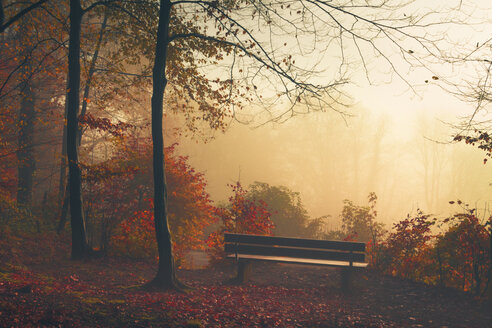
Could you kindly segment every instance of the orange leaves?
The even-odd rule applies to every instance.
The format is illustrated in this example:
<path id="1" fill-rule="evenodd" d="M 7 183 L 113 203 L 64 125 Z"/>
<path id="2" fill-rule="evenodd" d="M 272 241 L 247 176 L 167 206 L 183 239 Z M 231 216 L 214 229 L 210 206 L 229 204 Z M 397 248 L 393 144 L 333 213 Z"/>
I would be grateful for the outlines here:
<path id="1" fill-rule="evenodd" d="M 123 133 L 129 129 L 134 127 L 133 125 L 119 121 L 118 123 L 112 123 L 110 119 L 104 118 L 97 118 L 90 114 L 88 114 L 79 117 L 79 123 L 81 126 L 85 126 L 95 130 L 98 130 L 103 132 L 107 132 L 116 137 L 123 136 Z M 86 98 L 83 99 L 89 104 L 90 100 Z"/>
<path id="2" fill-rule="evenodd" d="M 439 259 L 441 267 L 447 271 L 448 279 L 448 284 L 467 290 L 473 290 L 478 295 L 485 289 L 488 284 L 488 274 L 492 267 L 492 260 L 490 257 L 490 240 L 492 231 L 488 230 L 487 226 L 492 222 L 491 218 L 484 222 L 477 217 L 475 213 L 475 209 L 470 209 L 466 204 L 462 207 L 464 211 L 447 218 L 442 222 L 447 224 L 448 228 L 446 232 L 438 237 L 436 247 L 439 253 Z"/>
<path id="3" fill-rule="evenodd" d="M 395 231 L 390 234 L 387 239 L 376 248 L 371 243 L 367 249 L 371 253 L 378 252 L 382 254 L 383 268 L 387 273 L 431 284 L 438 284 L 462 289 L 466 291 L 473 290 L 476 295 L 481 294 L 489 283 L 490 278 L 488 274 L 492 267 L 492 261 L 490 257 L 490 240 L 492 231 L 486 227 L 492 223 L 492 217 L 485 222 L 477 217 L 475 209 L 469 209 L 468 205 L 459 200 L 448 203 L 461 205 L 463 211 L 452 216 L 442 219 L 432 218 L 418 209 L 416 216 L 410 216 L 394 225 Z M 446 228 L 441 232 L 436 234 L 436 230 L 431 228 L 437 224 L 438 228 Z"/>
<path id="4" fill-rule="evenodd" d="M 184 260 L 186 252 L 192 249 L 203 248 L 205 245 L 203 233 L 206 227 L 217 221 L 215 210 L 209 195 L 206 190 L 207 184 L 203 174 L 197 171 L 189 165 L 187 156 L 176 156 L 176 144 L 165 148 L 166 177 L 168 190 L 168 220 L 174 243 L 173 248 L 176 258 L 180 261 Z M 118 225 L 119 231 L 113 240 L 118 252 L 137 257 L 156 257 L 154 222 L 152 193 L 149 187 L 152 183 L 152 169 L 148 166 L 152 163 L 151 140 L 130 139 L 125 143 L 121 145 L 121 151 L 117 156 L 121 159 L 113 162 L 128 170 L 134 167 L 139 168 L 131 173 L 129 180 L 132 186 L 119 186 L 129 194 L 130 199 L 135 199 L 135 190 L 138 190 L 145 201 L 134 205 L 133 209 L 140 207 Z"/>
<path id="5" fill-rule="evenodd" d="M 208 237 L 207 242 L 213 257 L 217 260 L 223 258 L 223 232 L 230 232 L 265 235 L 271 235 L 274 227 L 270 213 L 267 209 L 267 204 L 261 200 L 255 200 L 247 197 L 247 192 L 238 181 L 235 185 L 230 185 L 233 194 L 229 199 L 229 204 L 225 207 L 218 207 L 215 214 L 221 219 L 221 226 L 218 231 L 214 232 Z"/>

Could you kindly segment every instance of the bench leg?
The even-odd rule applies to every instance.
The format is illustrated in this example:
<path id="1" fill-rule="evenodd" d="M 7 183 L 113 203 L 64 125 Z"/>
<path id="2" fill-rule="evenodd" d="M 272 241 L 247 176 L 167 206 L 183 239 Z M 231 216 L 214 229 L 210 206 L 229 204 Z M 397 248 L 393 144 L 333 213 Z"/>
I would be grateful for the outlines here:
<path id="1" fill-rule="evenodd" d="M 352 287 L 352 278 L 353 270 L 350 268 L 342 268 L 341 277 L 341 282 L 342 290 L 345 292 L 350 292 Z"/>
<path id="2" fill-rule="evenodd" d="M 251 262 L 249 261 L 243 261 L 239 260 L 238 263 L 238 267 L 237 276 L 234 280 L 239 284 L 241 284 L 249 280 L 249 278 L 251 271 Z"/>

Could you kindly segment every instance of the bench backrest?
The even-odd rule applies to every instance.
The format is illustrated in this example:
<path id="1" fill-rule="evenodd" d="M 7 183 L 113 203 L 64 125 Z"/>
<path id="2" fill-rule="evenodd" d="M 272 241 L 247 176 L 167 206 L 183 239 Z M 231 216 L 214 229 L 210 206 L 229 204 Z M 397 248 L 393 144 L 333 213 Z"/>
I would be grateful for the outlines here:
<path id="1" fill-rule="evenodd" d="M 334 241 L 297 238 L 279 237 L 241 234 L 225 233 L 224 237 L 225 243 L 225 252 L 232 254 L 241 254 L 267 256 L 273 256 L 309 259 L 328 260 L 354 262 L 364 262 L 365 258 L 365 244 L 358 242 Z"/>

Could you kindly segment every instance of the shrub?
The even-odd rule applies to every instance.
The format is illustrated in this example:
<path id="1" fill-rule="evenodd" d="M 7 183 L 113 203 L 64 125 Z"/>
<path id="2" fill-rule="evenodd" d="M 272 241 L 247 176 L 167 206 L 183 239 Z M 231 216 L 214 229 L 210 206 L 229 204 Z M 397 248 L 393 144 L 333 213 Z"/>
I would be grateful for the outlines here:
<path id="1" fill-rule="evenodd" d="M 260 200 L 255 200 L 247 197 L 247 190 L 243 189 L 239 182 L 234 185 L 229 185 L 232 189 L 233 195 L 229 198 L 229 202 L 226 206 L 217 208 L 217 214 L 220 219 L 221 224 L 218 230 L 210 234 L 207 240 L 209 248 L 209 253 L 213 260 L 216 261 L 223 259 L 225 255 L 223 250 L 224 246 L 224 232 L 251 234 L 266 235 L 272 235 L 274 225 L 271 220 L 271 216 L 264 201 Z"/>

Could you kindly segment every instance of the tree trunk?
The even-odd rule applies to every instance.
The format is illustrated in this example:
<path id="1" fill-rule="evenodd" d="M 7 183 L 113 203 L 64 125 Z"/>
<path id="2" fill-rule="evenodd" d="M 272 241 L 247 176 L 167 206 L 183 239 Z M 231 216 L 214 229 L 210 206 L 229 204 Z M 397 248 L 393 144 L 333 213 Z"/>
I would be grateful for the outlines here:
<path id="1" fill-rule="evenodd" d="M 35 168 L 35 160 L 33 152 L 34 122 L 35 118 L 34 99 L 35 95 L 30 81 L 25 81 L 21 90 L 22 96 L 19 119 L 19 133 L 18 137 L 19 141 L 19 149 L 17 154 L 18 160 L 18 175 L 17 198 L 18 205 L 27 209 L 31 208 L 33 188 L 33 179 Z"/>
<path id="2" fill-rule="evenodd" d="M 35 167 L 35 160 L 33 151 L 34 129 L 34 125 L 36 113 L 34 108 L 35 98 L 35 94 L 32 83 L 31 60 L 30 50 L 29 47 L 24 50 L 23 55 L 25 62 L 22 69 L 23 80 L 21 82 L 20 94 L 21 100 L 18 123 L 19 130 L 18 135 L 18 153 L 17 151 L 18 165 L 17 196 L 17 203 L 19 206 L 30 210 L 32 205 L 33 179 Z M 29 18 L 26 17 L 21 20 L 20 29 L 20 42 L 24 43 L 29 40 L 28 29 L 28 24 Z"/>
<path id="3" fill-rule="evenodd" d="M 3 4 L 3 0 L 0 0 L 0 27 L 2 27 L 4 23 L 4 13 Z"/>
<path id="4" fill-rule="evenodd" d="M 98 39 L 90 65 L 89 69 L 88 76 L 84 89 L 83 100 L 80 116 L 84 116 L 87 111 L 88 100 L 90 95 L 90 90 L 92 82 L 93 76 L 96 70 L 96 64 L 99 56 L 100 48 L 101 48 L 104 34 L 107 25 L 108 17 L 108 10 L 106 9 L 104 13 L 103 20 L 99 34 Z M 80 147 L 83 133 L 82 129 L 79 126 L 78 131 L 77 141 L 78 143 L 78 147 Z"/>
<path id="5" fill-rule="evenodd" d="M 67 123 L 67 151 L 69 174 L 70 207 L 72 234 L 72 259 L 83 259 L 88 253 L 88 246 L 86 238 L 85 221 L 82 205 L 81 184 L 81 173 L 78 160 L 77 133 L 78 129 L 79 91 L 80 83 L 80 38 L 82 11 L 80 0 L 70 0 L 70 26 L 69 43 L 68 68 Z"/>
<path id="6" fill-rule="evenodd" d="M 60 218 L 57 232 L 60 234 L 64 227 L 66 219 L 68 206 L 68 187 L 66 192 L 65 189 L 67 159 L 66 161 L 67 154 L 67 126 L 65 125 L 63 130 L 63 134 L 59 181 L 58 200 L 62 205 L 60 209 Z M 82 109 L 81 110 L 81 116 L 85 115 L 87 108 L 87 100 L 89 97 L 92 78 L 95 72 L 95 65 L 99 55 L 100 48 L 102 44 L 103 37 L 107 24 L 108 16 L 108 12 L 106 9 L 104 16 L 95 51 L 90 65 L 88 78 L 84 89 Z M 77 130 L 77 149 L 81 148 L 80 147 L 83 132 L 78 125 Z M 67 119 L 67 113 L 68 109 L 66 104 L 65 109 L 65 119 Z M 69 88 L 67 83 L 67 90 Z"/>
<path id="7" fill-rule="evenodd" d="M 66 124 L 64 124 L 62 140 L 62 144 L 61 157 L 59 177 L 59 181 L 58 200 L 61 203 L 65 197 L 66 180 L 67 157 L 67 143 L 66 141 L 67 137 Z M 65 112 L 65 121 L 67 117 L 67 109 L 68 101 L 66 101 Z M 68 83 L 67 85 L 67 90 L 68 88 Z"/>
<path id="8" fill-rule="evenodd" d="M 67 184 L 66 189 L 66 190 L 63 197 L 63 201 L 59 222 L 57 228 L 57 234 L 61 234 L 65 226 L 65 224 L 67 219 L 69 204 L 69 187 Z"/>
<path id="9" fill-rule="evenodd" d="M 162 290 L 180 288 L 179 283 L 176 279 L 171 237 L 167 217 L 167 188 L 165 178 L 163 128 L 163 97 L 167 81 L 165 76 L 166 72 L 166 66 L 167 48 L 169 41 L 169 27 L 171 4 L 169 0 L 161 0 L 157 36 L 153 74 L 153 91 L 151 103 L 152 109 L 152 129 L 153 151 L 154 198 L 154 219 L 159 258 L 158 270 L 156 275 L 149 285 Z"/>

